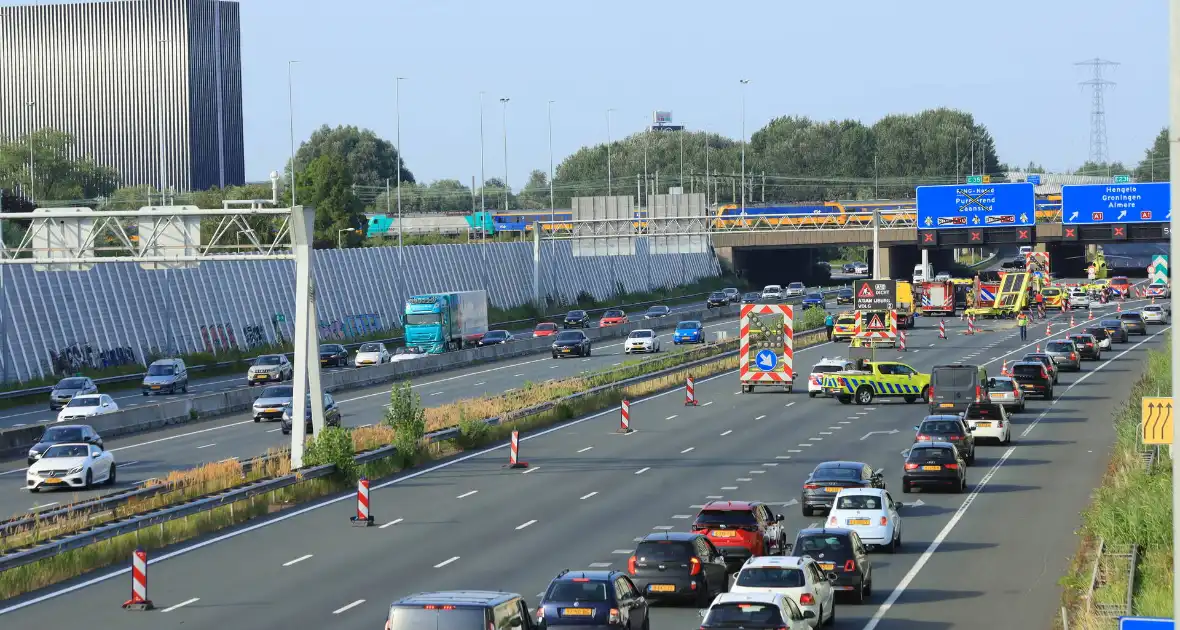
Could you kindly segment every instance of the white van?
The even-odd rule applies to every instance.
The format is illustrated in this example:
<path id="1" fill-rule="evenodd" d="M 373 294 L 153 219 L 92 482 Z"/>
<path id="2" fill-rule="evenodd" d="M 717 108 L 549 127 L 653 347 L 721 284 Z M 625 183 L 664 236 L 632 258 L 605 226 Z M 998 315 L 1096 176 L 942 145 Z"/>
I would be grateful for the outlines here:
<path id="1" fill-rule="evenodd" d="M 1024 256 L 1033 252 L 1033 247 L 1028 245 L 1019 247 L 1019 255 Z"/>
<path id="2" fill-rule="evenodd" d="M 920 263 L 914 266 L 912 279 L 914 284 L 930 281 L 932 281 L 934 277 L 934 273 L 931 264 L 923 265 Z"/>

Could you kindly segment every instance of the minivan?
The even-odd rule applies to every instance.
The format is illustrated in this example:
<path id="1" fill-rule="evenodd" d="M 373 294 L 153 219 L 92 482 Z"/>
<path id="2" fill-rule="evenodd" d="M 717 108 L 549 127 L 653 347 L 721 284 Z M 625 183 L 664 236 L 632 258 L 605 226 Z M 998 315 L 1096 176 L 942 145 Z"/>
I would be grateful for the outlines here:
<path id="1" fill-rule="evenodd" d="M 533 622 L 526 603 L 520 595 L 510 592 L 473 591 L 423 592 L 391 602 L 384 630 L 417 630 L 443 628 L 450 630 L 486 630 L 487 628 L 533 630 L 537 627 Z"/>
<path id="2" fill-rule="evenodd" d="M 981 366 L 956 364 L 936 366 L 931 370 L 931 379 L 929 404 L 931 413 L 961 413 L 965 411 L 970 403 L 988 402 L 989 398 L 987 371 Z"/>
<path id="3" fill-rule="evenodd" d="M 187 393 L 188 379 L 187 371 L 184 360 L 177 358 L 155 360 L 149 367 L 141 384 L 141 392 L 145 397 L 151 394 L 176 393 Z"/>

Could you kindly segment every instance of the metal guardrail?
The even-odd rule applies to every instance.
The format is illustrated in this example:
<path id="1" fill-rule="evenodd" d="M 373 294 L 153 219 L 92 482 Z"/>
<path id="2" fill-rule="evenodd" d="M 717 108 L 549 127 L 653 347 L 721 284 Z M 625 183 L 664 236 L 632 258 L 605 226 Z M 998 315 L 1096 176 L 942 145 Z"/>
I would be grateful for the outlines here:
<path id="1" fill-rule="evenodd" d="M 1100 537 L 1098 548 L 1085 598 L 1087 611 L 1091 614 L 1109 621 L 1117 620 L 1119 617 L 1132 615 L 1133 606 L 1134 582 L 1137 570 L 1139 551 L 1139 544 L 1121 545 L 1113 549 Z M 1121 604 L 1099 603 L 1094 601 L 1095 591 L 1107 583 L 1107 576 L 1103 568 L 1103 562 L 1105 558 L 1118 558 L 1125 559 L 1128 565 L 1127 584 L 1124 600 Z"/>

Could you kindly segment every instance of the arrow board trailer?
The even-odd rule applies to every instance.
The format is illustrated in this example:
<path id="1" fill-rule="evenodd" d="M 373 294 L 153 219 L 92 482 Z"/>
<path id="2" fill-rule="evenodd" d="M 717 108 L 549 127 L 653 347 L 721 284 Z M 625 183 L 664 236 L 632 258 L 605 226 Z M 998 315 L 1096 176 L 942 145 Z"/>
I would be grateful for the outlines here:
<path id="1" fill-rule="evenodd" d="M 856 311 L 857 320 L 854 327 L 853 344 L 862 347 L 895 347 L 897 342 L 898 315 L 896 310 L 886 310 L 882 311 Z"/>
<path id="2" fill-rule="evenodd" d="M 741 307 L 739 363 L 741 392 L 752 392 L 755 386 L 771 386 L 781 388 L 788 392 L 793 391 L 793 307 L 785 304 L 748 304 Z"/>

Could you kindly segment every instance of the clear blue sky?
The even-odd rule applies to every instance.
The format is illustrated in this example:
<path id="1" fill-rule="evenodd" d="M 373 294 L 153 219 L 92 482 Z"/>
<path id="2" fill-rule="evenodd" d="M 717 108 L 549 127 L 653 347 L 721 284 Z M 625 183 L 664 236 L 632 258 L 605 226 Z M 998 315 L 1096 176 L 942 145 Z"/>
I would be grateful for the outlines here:
<path id="1" fill-rule="evenodd" d="M 546 102 L 553 99 L 555 163 L 582 146 L 606 140 L 606 109 L 614 108 L 612 129 L 616 138 L 642 129 L 655 109 L 671 110 L 678 123 L 739 138 L 742 131 L 738 78 L 748 78 L 747 129 L 751 133 L 776 116 L 794 114 L 820 119 L 855 118 L 869 124 L 887 114 L 945 106 L 971 111 L 995 136 L 1000 159 L 1016 166 L 1035 160 L 1052 171 L 1078 167 L 1088 156 L 1090 94 L 1079 86 L 1090 70 L 1072 64 L 1095 56 L 1121 62 L 1108 76 L 1119 84 L 1106 94 L 1109 157 L 1135 164 L 1167 119 L 1167 4 L 1161 0 L 1139 0 L 1117 3 L 1088 0 L 997 1 L 982 3 L 942 0 L 789 2 L 768 0 L 648 2 L 601 0 L 574 2 L 443 0 L 241 0 L 247 177 L 260 182 L 288 156 L 287 60 L 295 58 L 295 128 L 297 144 L 320 124 L 366 126 L 391 141 L 395 137 L 394 76 L 402 76 L 401 131 L 405 162 L 420 180 L 455 178 L 467 183 L 479 175 L 479 91 L 485 91 L 486 176 L 504 176 L 500 97 L 511 97 L 507 112 L 509 184 L 520 187 L 531 168 L 548 169 Z"/>

